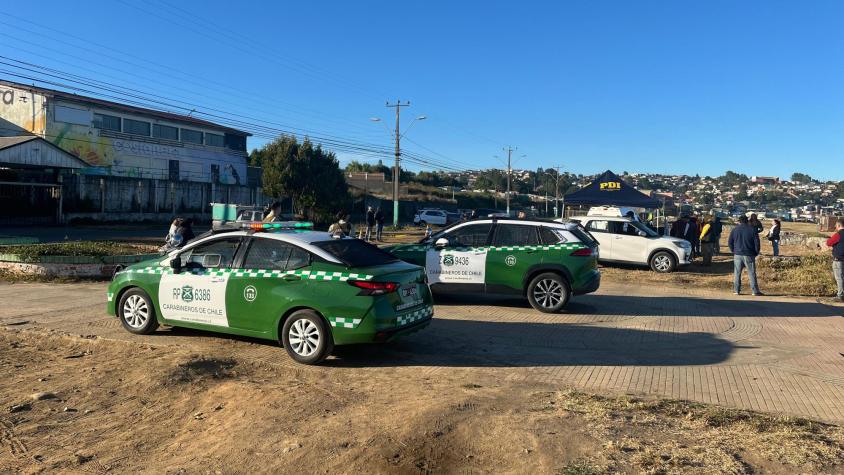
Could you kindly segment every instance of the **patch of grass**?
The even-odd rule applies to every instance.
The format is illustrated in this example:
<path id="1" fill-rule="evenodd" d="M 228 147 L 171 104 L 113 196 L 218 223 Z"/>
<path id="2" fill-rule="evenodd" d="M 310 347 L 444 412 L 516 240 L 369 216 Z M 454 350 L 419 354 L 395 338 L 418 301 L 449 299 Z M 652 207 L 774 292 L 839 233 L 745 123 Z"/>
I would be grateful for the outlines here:
<path id="1" fill-rule="evenodd" d="M 45 283 L 69 283 L 92 282 L 100 282 L 110 280 L 110 277 L 103 277 L 99 278 L 91 277 L 61 276 L 34 274 L 27 274 L 11 272 L 7 269 L 0 269 L 0 282 L 17 283 L 30 283 L 34 282 Z"/>
<path id="2" fill-rule="evenodd" d="M 832 262 L 829 253 L 813 253 L 799 256 L 789 259 L 759 259 L 757 267 L 757 277 L 768 293 L 776 293 L 811 296 L 831 296 L 836 294 L 836 284 L 831 270 Z"/>
<path id="3" fill-rule="evenodd" d="M 557 471 L 557 475 L 601 475 L 609 473 L 606 468 L 588 461 L 582 460 L 584 461 L 577 461 L 569 464 Z"/>
<path id="4" fill-rule="evenodd" d="M 769 255 L 763 255 L 757 259 L 757 276 L 761 290 L 768 294 L 819 297 L 835 295 L 836 287 L 831 268 L 831 258 L 828 252 L 807 251 L 800 249 L 801 253 L 793 252 L 790 247 L 783 250 L 784 258 L 773 258 Z M 643 268 L 610 266 L 603 266 L 601 270 L 606 279 L 647 284 L 670 284 L 682 286 L 693 286 L 718 289 L 727 291 L 732 290 L 733 280 L 733 266 L 732 255 L 716 257 L 711 267 L 702 267 L 698 261 L 671 274 L 659 274 Z M 746 272 L 743 275 L 743 288 L 750 290 Z"/>
<path id="5" fill-rule="evenodd" d="M 99 257 L 119 255 L 126 255 L 143 254 L 155 252 L 155 246 L 131 244 L 108 241 L 73 241 L 57 243 L 0 246 L 0 254 L 14 254 L 19 256 L 25 261 L 34 261 L 43 256 L 82 256 Z"/>
<path id="6" fill-rule="evenodd" d="M 677 400 L 644 399 L 624 396 L 612 397 L 586 394 L 574 391 L 562 391 L 550 395 L 546 393 L 539 395 L 540 404 L 548 405 L 549 397 L 562 415 L 574 413 L 585 419 L 593 435 L 607 439 L 601 455 L 608 472 L 631 470 L 644 473 L 672 473 L 686 471 L 709 473 L 751 473 L 760 461 L 795 472 L 821 472 L 844 465 L 844 428 L 799 418 L 773 415 Z M 564 468 L 560 473 L 603 473 L 583 471 L 601 465 L 596 461 L 586 465 L 576 464 Z M 744 454 L 753 454 L 751 461 Z"/>

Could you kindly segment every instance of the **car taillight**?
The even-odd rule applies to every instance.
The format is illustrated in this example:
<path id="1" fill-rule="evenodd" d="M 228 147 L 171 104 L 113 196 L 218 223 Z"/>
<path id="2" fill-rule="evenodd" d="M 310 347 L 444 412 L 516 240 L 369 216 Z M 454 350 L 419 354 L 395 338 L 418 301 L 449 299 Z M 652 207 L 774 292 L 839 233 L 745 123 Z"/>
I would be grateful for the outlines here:
<path id="1" fill-rule="evenodd" d="M 394 292 L 398 289 L 399 285 L 398 283 L 390 282 L 375 282 L 365 281 L 349 280 L 348 283 L 353 286 L 362 289 L 358 295 L 369 295 L 373 296 L 377 295 L 381 295 Z"/>
<path id="2" fill-rule="evenodd" d="M 583 248 L 573 251 L 570 255 L 570 256 L 574 256 L 589 257 L 593 256 L 593 250 L 589 248 Z"/>

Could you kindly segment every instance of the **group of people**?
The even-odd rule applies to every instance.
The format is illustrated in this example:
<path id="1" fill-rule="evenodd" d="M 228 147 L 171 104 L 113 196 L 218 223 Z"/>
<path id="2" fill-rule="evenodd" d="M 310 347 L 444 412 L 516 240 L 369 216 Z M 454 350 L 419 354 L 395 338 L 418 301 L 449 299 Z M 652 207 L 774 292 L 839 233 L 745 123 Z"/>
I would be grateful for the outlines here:
<path id="1" fill-rule="evenodd" d="M 374 233 L 375 240 L 379 242 L 383 242 L 383 232 L 385 217 L 380 207 L 374 210 L 372 206 L 369 206 L 366 214 L 366 223 L 365 238 L 367 241 L 371 241 Z"/>
<path id="2" fill-rule="evenodd" d="M 760 223 L 754 223 L 753 215 L 749 220 L 746 216 L 739 217 L 739 225 L 732 230 L 728 242 L 730 249 L 734 255 L 734 291 L 737 296 L 741 293 L 741 275 L 743 270 L 747 269 L 748 277 L 753 295 L 763 295 L 759 289 L 755 268 L 755 259 L 760 253 L 761 244 L 759 235 L 763 232 L 764 228 Z M 833 273 L 837 286 L 836 298 L 844 303 L 844 217 L 837 219 L 834 233 L 826 242 L 827 246 L 831 248 L 833 260 L 832 267 Z M 775 219 L 766 236 L 772 244 L 774 257 L 779 255 L 779 244 L 781 232 L 781 220 Z"/>
<path id="3" fill-rule="evenodd" d="M 711 265 L 712 257 L 720 253 L 720 238 L 723 230 L 723 226 L 719 216 L 706 216 L 701 222 L 697 216 L 690 216 L 684 213 L 678 220 L 674 222 L 670 230 L 670 236 L 688 241 L 692 247 L 692 259 L 701 256 L 703 257 L 703 265 L 707 266 Z"/>
<path id="4" fill-rule="evenodd" d="M 383 242 L 383 230 L 385 221 L 385 217 L 380 207 L 375 209 L 369 205 L 365 218 L 365 226 L 360 237 L 368 241 L 373 241 Z M 328 232 L 335 236 L 354 236 L 354 231 L 351 222 L 351 217 L 348 213 L 341 211 L 336 214 L 335 220 L 329 227 Z"/>

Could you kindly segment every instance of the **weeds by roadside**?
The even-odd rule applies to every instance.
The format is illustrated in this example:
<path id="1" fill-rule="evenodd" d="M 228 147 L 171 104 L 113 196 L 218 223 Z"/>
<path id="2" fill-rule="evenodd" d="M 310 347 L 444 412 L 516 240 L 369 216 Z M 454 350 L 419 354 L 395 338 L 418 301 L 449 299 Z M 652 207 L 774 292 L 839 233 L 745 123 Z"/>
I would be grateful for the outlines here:
<path id="1" fill-rule="evenodd" d="M 560 474 L 586 474 L 613 473 L 631 468 L 637 472 L 658 474 L 679 472 L 744 474 L 756 472 L 761 465 L 769 470 L 799 472 L 823 472 L 844 463 L 844 428 L 793 417 L 772 415 L 670 399 L 642 399 L 628 396 L 610 397 L 568 390 L 555 393 L 537 395 L 542 405 L 565 417 L 583 418 L 591 433 L 606 440 L 602 451 L 592 459 L 578 461 L 561 469 Z"/>
<path id="2" fill-rule="evenodd" d="M 12 245 L 0 247 L 0 254 L 10 254 L 17 255 L 26 262 L 34 261 L 43 256 L 76 256 L 99 257 L 119 255 L 145 254 L 155 252 L 156 247 L 151 245 L 132 244 L 109 241 L 74 241 L 68 242 L 41 244 Z"/>

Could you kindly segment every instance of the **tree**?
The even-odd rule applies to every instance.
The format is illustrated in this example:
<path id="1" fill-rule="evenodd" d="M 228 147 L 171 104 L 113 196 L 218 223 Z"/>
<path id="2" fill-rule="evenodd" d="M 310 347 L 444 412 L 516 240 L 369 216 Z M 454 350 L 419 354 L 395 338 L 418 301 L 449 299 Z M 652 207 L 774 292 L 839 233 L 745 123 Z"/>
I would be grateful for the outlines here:
<path id="1" fill-rule="evenodd" d="M 732 171 L 728 171 L 721 177 L 721 181 L 725 184 L 729 186 L 744 184 L 748 183 L 748 179 L 747 175 L 741 174 Z"/>
<path id="2" fill-rule="evenodd" d="M 805 184 L 810 183 L 814 181 L 812 177 L 807 174 L 802 173 L 798 172 L 796 172 L 791 175 L 791 180 L 792 182 L 803 183 Z"/>
<path id="3" fill-rule="evenodd" d="M 334 153 L 323 150 L 320 145 L 315 146 L 307 137 L 300 144 L 294 136 L 282 135 L 274 141 L 265 145 L 262 149 L 253 151 L 249 158 L 251 163 L 262 167 L 263 190 L 266 195 L 274 197 L 292 197 L 296 212 L 312 219 L 329 219 L 339 210 L 345 209 L 349 204 L 350 198 L 347 185 Z"/>

